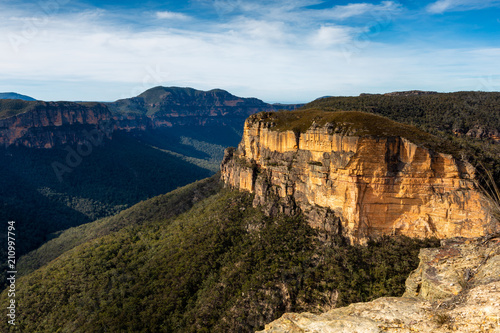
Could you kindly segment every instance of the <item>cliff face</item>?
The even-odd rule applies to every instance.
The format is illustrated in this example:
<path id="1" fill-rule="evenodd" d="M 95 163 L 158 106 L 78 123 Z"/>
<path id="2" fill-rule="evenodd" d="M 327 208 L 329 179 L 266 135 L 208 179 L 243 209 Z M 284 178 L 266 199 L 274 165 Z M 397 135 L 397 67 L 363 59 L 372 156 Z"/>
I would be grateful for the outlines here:
<path id="1" fill-rule="evenodd" d="M 29 111 L 6 118 L 0 120 L 0 146 L 7 146 L 14 145 L 39 148 L 50 148 L 58 144 L 64 144 L 70 142 L 78 142 L 84 139 L 84 135 L 81 131 L 95 129 L 98 124 L 112 119 L 111 113 L 104 105 L 96 103 L 85 105 L 68 102 L 37 102 Z M 69 126 L 79 125 L 80 132 Z"/>
<path id="2" fill-rule="evenodd" d="M 304 212 L 313 226 L 342 234 L 354 242 L 362 242 L 370 237 L 388 234 L 401 234 L 420 238 L 432 236 L 446 238 L 458 236 L 477 237 L 492 231 L 492 220 L 488 212 L 487 204 L 475 187 L 473 182 L 474 172 L 472 167 L 454 159 L 448 155 L 437 153 L 417 145 L 402 137 L 361 135 L 363 130 L 347 130 L 342 126 L 327 123 L 322 125 L 314 124 L 305 130 L 277 130 L 278 125 L 266 118 L 266 113 L 249 117 L 245 124 L 243 138 L 237 150 L 227 149 L 221 168 L 223 181 L 230 186 L 255 193 L 254 205 L 261 205 L 271 214 L 278 210 L 293 214 L 299 209 Z M 278 205 L 271 206 L 268 202 L 275 202 L 278 197 Z"/>

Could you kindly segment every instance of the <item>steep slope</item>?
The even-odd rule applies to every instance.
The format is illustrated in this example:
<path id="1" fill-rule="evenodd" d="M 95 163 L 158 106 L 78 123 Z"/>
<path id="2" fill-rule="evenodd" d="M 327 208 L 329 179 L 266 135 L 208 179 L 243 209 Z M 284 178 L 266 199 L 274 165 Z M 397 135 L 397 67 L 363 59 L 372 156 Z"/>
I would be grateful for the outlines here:
<path id="1" fill-rule="evenodd" d="M 12 92 L 7 92 L 5 93 L 0 93 L 0 99 L 16 99 L 28 101 L 34 101 L 37 100 L 29 96 L 24 95 Z"/>
<path id="2" fill-rule="evenodd" d="M 62 254 L 70 250 L 79 245 L 100 237 L 108 235 L 124 228 L 138 226 L 148 221 L 155 220 L 165 220 L 176 216 L 190 209 L 195 203 L 204 199 L 214 194 L 220 189 L 219 180 L 220 175 L 215 175 L 211 177 L 182 187 L 166 194 L 157 196 L 149 200 L 140 203 L 113 216 L 71 228 L 61 232 L 54 238 L 50 240 L 37 249 L 27 254 L 19 259 L 17 265 L 17 270 L 20 275 L 25 275 L 48 263 Z"/>
<path id="3" fill-rule="evenodd" d="M 13 147 L 0 151 L 0 219 L 7 221 L 15 220 L 21 231 L 18 236 L 17 256 L 20 256 L 36 248 L 53 237 L 52 233 L 93 221 L 100 218 L 112 215 L 140 201 L 165 193 L 192 182 L 210 176 L 212 172 L 188 162 L 181 158 L 150 147 L 123 133 L 116 132 L 111 140 L 104 138 L 101 145 L 93 146 L 90 153 L 83 155 L 70 155 L 69 150 L 77 154 L 78 146 L 64 146 L 60 148 L 44 149 Z M 54 169 L 54 165 L 65 165 L 70 169 Z M 0 234 L 6 238 L 6 229 Z M 67 163 L 69 154 L 71 160 Z M 0 252 L 5 251 L 3 247 Z"/>
<path id="4" fill-rule="evenodd" d="M 489 213 L 489 207 L 474 183 L 474 168 L 469 164 L 439 151 L 447 148 L 441 140 L 411 126 L 399 124 L 386 118 L 367 113 L 355 112 L 327 112 L 311 109 L 293 112 L 262 113 L 249 117 L 245 124 L 244 136 L 237 150 L 228 149 L 222 165 L 222 179 L 231 187 L 256 193 L 254 204 L 266 207 L 270 214 L 278 210 L 292 214 L 297 211 L 305 212 L 312 226 L 340 233 L 354 242 L 365 242 L 368 238 L 383 235 L 402 234 L 413 237 L 431 237 L 446 238 L 460 236 L 475 237 L 494 232 L 499 226 Z M 280 197 L 280 204 L 276 207 L 269 206 L 268 202 L 271 197 Z"/>
<path id="5" fill-rule="evenodd" d="M 9 326 L 5 321 L 0 322 L 1 331 L 46 332 L 62 331 L 81 332 L 113 331 L 186 332 L 249 332 L 263 328 L 263 324 L 277 318 L 286 311 L 320 311 L 355 301 L 369 300 L 377 296 L 401 294 L 404 288 L 404 278 L 417 264 L 417 253 L 419 248 L 433 243 L 402 238 L 384 238 L 365 247 L 330 245 L 321 242 L 317 232 L 305 223 L 301 216 L 289 217 L 281 215 L 269 219 L 260 209 L 252 207 L 252 195 L 242 192 L 224 190 L 194 204 L 192 209 L 178 216 L 158 204 L 171 207 L 173 197 L 149 200 L 116 217 L 113 225 L 127 225 L 129 217 L 138 216 L 139 225 L 126 227 L 102 237 L 96 238 L 69 250 L 39 270 L 16 280 L 16 301 L 21 311 L 17 312 L 16 327 Z M 95 224 L 92 228 L 98 228 L 101 222 L 106 230 L 108 222 L 103 221 Z M 0 302 L 6 302 L 7 290 L 0 297 Z M 163 212 L 160 218 L 154 211 L 158 209 Z M 201 188 L 193 185 L 192 190 Z"/>

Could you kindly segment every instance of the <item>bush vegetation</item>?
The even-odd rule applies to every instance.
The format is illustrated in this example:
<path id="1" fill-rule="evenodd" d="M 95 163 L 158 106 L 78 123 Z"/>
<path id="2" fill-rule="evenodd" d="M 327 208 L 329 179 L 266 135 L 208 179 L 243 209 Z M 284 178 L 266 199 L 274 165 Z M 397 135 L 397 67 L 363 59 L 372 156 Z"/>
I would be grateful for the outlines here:
<path id="1" fill-rule="evenodd" d="M 307 225 L 301 216 L 268 218 L 257 208 L 252 207 L 252 194 L 224 190 L 198 202 L 188 211 L 176 217 L 149 215 L 143 211 L 155 206 L 147 202 L 133 207 L 127 214 L 148 217 L 138 225 L 133 225 L 75 247 L 40 269 L 18 280 L 16 297 L 20 308 L 18 327 L 23 332 L 52 332 L 57 331 L 86 332 L 125 331 L 134 332 L 248 332 L 263 328 L 264 324 L 277 318 L 286 311 L 319 311 L 353 302 L 369 300 L 381 296 L 402 294 L 406 277 L 418 264 L 418 248 L 438 245 L 436 241 L 386 237 L 365 246 L 325 245 L 319 241 L 318 232 Z M 3 332 L 10 329 L 4 321 L 0 324 Z M 6 293 L 1 294 L 1 302 L 6 302 Z"/>
<path id="2" fill-rule="evenodd" d="M 220 174 L 217 174 L 211 177 L 185 186 L 163 195 L 157 196 L 149 200 L 143 201 L 113 216 L 104 218 L 96 221 L 68 229 L 54 234 L 54 238 L 45 243 L 40 247 L 35 250 L 30 252 L 19 259 L 17 266 L 19 275 L 25 275 L 46 264 L 65 252 L 79 245 L 94 239 L 105 236 L 122 229 L 126 227 L 138 226 L 147 221 L 168 219 L 178 215 L 190 209 L 195 203 L 204 199 L 216 193 L 220 188 L 220 184 L 219 180 Z"/>

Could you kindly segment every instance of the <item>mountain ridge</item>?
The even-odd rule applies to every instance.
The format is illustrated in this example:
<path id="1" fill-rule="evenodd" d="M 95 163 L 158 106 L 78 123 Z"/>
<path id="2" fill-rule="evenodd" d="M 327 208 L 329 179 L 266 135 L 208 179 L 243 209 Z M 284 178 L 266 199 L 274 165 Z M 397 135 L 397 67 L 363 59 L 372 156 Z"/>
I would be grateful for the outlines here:
<path id="1" fill-rule="evenodd" d="M 20 94 L 13 92 L 0 92 L 0 99 L 17 99 L 29 101 L 34 101 L 37 100 L 29 96 Z"/>
<path id="2" fill-rule="evenodd" d="M 208 91 L 197 90 L 192 88 L 166 87 L 159 86 L 145 91 L 138 96 L 109 103 L 91 102 L 59 102 L 0 100 L 0 146 L 7 147 L 11 145 L 39 148 L 51 148 L 57 145 L 82 143 L 86 140 L 72 130 L 71 125 L 90 125 L 94 130 L 99 122 L 108 122 L 107 127 L 109 136 L 116 130 L 133 131 L 142 131 L 165 127 L 186 126 L 225 126 L 240 127 L 248 116 L 259 111 L 274 110 L 281 108 L 293 109 L 302 105 L 272 105 L 255 98 L 244 98 L 235 96 L 222 89 L 215 89 Z M 62 125 L 67 126 L 61 131 Z"/>

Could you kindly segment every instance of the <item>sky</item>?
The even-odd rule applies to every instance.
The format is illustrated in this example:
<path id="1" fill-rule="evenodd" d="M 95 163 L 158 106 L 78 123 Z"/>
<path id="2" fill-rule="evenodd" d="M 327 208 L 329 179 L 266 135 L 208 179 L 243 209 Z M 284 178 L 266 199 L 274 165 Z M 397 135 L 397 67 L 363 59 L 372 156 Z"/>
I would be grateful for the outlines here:
<path id="1" fill-rule="evenodd" d="M 102 1 L 94 0 L 0 0 L 0 92 L 18 92 L 41 100 L 110 101 L 135 96 L 148 89 L 159 85 L 187 87 L 203 90 L 219 88 L 241 97 L 257 97 L 267 102 L 296 103 L 307 102 L 323 96 L 355 96 L 361 93 L 381 93 L 416 89 L 446 92 L 469 90 L 500 91 L 500 0 L 365 1 L 277 0 L 272 1 L 222 0 L 161 1 L 155 0 Z"/>

